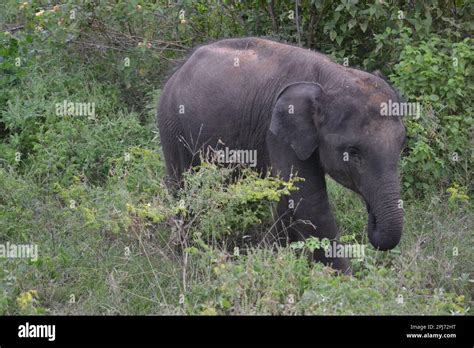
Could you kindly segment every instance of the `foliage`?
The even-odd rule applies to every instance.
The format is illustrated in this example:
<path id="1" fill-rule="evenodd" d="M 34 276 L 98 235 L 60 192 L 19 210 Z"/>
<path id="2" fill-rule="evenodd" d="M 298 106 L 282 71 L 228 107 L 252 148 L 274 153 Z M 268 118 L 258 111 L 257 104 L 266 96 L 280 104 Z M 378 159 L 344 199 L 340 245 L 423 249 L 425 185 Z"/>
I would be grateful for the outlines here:
<path id="1" fill-rule="evenodd" d="M 183 187 L 178 196 L 182 204 L 182 209 L 181 213 L 193 221 L 193 228 L 201 232 L 204 239 L 218 240 L 224 236 L 233 234 L 234 238 L 241 237 L 250 227 L 261 224 L 271 216 L 271 203 L 276 203 L 282 197 L 297 189 L 295 183 L 302 179 L 294 177 L 287 182 L 268 175 L 263 178 L 256 172 L 248 168 L 241 169 L 237 174 L 237 168 L 220 168 L 215 164 L 204 162 L 200 166 L 186 173 Z"/>
<path id="2" fill-rule="evenodd" d="M 422 2 L 301 0 L 297 11 L 295 1 L 251 0 L 247 1 L 163 0 L 153 1 L 7 1 L 0 2 L 0 235 L 0 242 L 38 244 L 39 259 L 0 258 L 0 314 L 319 314 L 466 314 L 473 308 L 469 274 L 472 270 L 472 208 L 470 127 L 472 123 L 472 2 L 431 0 Z M 265 240 L 275 222 L 272 213 L 273 204 L 296 187 L 297 177 L 287 182 L 277 178 L 263 177 L 245 169 L 240 173 L 208 163 L 185 175 L 185 186 L 173 197 L 164 186 L 164 165 L 153 117 L 160 89 L 171 68 L 177 65 L 191 48 L 214 39 L 244 36 L 264 36 L 319 50 L 352 67 L 382 70 L 409 101 L 418 101 L 424 106 L 420 119 L 406 118 L 409 140 L 402 162 L 404 191 L 405 229 L 400 247 L 384 254 L 369 247 L 366 232 L 366 209 L 358 196 L 328 179 L 328 190 L 343 242 L 367 244 L 365 259 L 352 261 L 353 277 L 336 276 L 330 268 L 308 262 L 301 250 L 325 247 L 318 238 L 273 249 Z M 95 104 L 95 117 L 59 114 L 56 106 L 64 101 Z M 455 152 L 460 160 L 452 161 Z"/>
<path id="3" fill-rule="evenodd" d="M 412 195 L 416 192 L 425 192 L 440 184 L 447 185 L 451 182 L 456 182 L 464 186 L 470 185 L 471 181 L 470 174 L 472 166 L 472 147 L 470 141 L 473 109 L 471 101 L 474 91 L 474 86 L 469 82 L 473 76 L 474 49 L 472 47 L 472 39 L 466 39 L 461 42 L 453 43 L 448 40 L 434 36 L 427 41 L 423 41 L 418 46 L 406 45 L 401 53 L 400 62 L 395 67 L 396 73 L 390 76 L 396 87 L 400 89 L 409 101 L 421 103 L 423 111 L 419 117 L 405 119 L 410 140 L 407 146 L 408 150 L 402 162 L 404 185 L 407 193 Z"/>
<path id="4" fill-rule="evenodd" d="M 81 70 L 64 82 L 57 78 L 30 82 L 36 91 L 18 98 L 18 89 L 1 88 L 0 101 L 9 100 L 0 121 L 0 136 L 9 137 L 14 147 L 2 148 L 11 162 L 18 152 L 24 157 L 30 152 L 44 121 L 44 101 L 49 100 L 49 111 L 53 108 L 46 86 L 58 83 L 63 86 L 55 96 L 61 101 L 73 96 L 80 102 L 81 91 L 73 91 L 82 84 L 75 80 L 81 78 L 95 82 L 87 84 L 87 91 L 97 96 L 96 82 L 117 86 L 110 90 L 111 96 L 100 101 L 102 110 L 116 110 L 118 100 L 137 110 L 139 121 L 143 124 L 152 86 L 160 85 L 168 68 L 190 48 L 213 39 L 236 36 L 266 36 L 316 49 L 335 57 L 338 62 L 370 70 L 379 69 L 386 73 L 408 99 L 424 103 L 425 113 L 419 121 L 407 120 L 408 131 L 412 139 L 409 144 L 410 155 L 403 160 L 404 184 L 409 195 L 422 195 L 437 182 L 446 187 L 452 181 L 467 187 L 470 180 L 469 171 L 471 156 L 467 147 L 472 108 L 469 104 L 472 86 L 466 83 L 472 76 L 472 40 L 466 38 L 473 29 L 469 14 L 472 10 L 472 3 L 438 1 L 416 2 L 386 2 L 302 0 L 297 10 L 293 1 L 243 1 L 216 2 L 183 0 L 175 2 L 161 0 L 153 3 L 137 1 L 120 2 L 113 4 L 106 2 L 71 2 L 52 4 L 42 1 L 26 2 L 19 5 L 12 0 L 3 4 L 2 18 L 5 23 L 24 23 L 0 34 L 2 45 L 0 68 L 7 78 L 2 80 L 3 87 L 17 86 L 20 80 L 29 79 L 31 71 L 41 66 L 40 76 L 47 76 L 58 64 L 65 70 L 80 66 Z M 28 103 L 28 112 L 18 117 L 20 103 Z M 458 162 L 447 159 L 453 152 L 461 156 Z M 457 66 L 452 65 L 454 57 L 458 59 Z M 94 97 L 86 101 L 99 103 Z M 102 105 L 106 100 L 115 105 Z M 95 174 L 103 179 L 104 172 Z M 60 50 L 65 54 L 55 55 Z"/>
<path id="5" fill-rule="evenodd" d="M 310 265 L 306 259 L 287 249 L 283 249 L 273 253 L 269 250 L 251 250 L 245 255 L 233 258 L 232 261 L 218 261 L 206 289 L 213 289 L 213 296 L 210 296 L 200 283 L 194 291 L 203 305 L 196 308 L 190 307 L 192 302 L 187 304 L 188 308 L 201 314 L 209 314 L 210 310 L 215 314 L 318 315 L 337 314 L 379 314 L 385 311 L 392 313 L 417 314 L 428 310 L 432 313 L 465 313 L 465 298 L 446 291 L 436 291 L 431 295 L 421 288 L 410 288 L 396 283 L 393 269 L 383 266 L 373 270 L 362 279 L 343 276 L 335 277 L 331 270 L 319 264 Z M 397 301 L 401 294 L 403 302 Z"/>

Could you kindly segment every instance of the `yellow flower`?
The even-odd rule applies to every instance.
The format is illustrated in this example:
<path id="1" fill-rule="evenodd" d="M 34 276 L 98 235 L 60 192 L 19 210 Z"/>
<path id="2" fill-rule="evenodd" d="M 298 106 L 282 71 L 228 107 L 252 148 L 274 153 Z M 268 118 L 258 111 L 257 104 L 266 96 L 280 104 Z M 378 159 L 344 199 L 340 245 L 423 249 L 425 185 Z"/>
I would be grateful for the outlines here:
<path id="1" fill-rule="evenodd" d="M 34 303 L 35 299 L 38 295 L 37 290 L 30 290 L 26 292 L 22 292 L 16 299 L 17 303 L 21 310 L 24 310 L 31 306 Z"/>
<path id="2" fill-rule="evenodd" d="M 43 10 L 40 11 L 35 14 L 35 16 L 39 17 L 43 15 L 45 11 Z"/>
<path id="3" fill-rule="evenodd" d="M 216 309 L 210 306 L 206 306 L 201 312 L 201 315 L 212 316 L 218 315 Z"/>

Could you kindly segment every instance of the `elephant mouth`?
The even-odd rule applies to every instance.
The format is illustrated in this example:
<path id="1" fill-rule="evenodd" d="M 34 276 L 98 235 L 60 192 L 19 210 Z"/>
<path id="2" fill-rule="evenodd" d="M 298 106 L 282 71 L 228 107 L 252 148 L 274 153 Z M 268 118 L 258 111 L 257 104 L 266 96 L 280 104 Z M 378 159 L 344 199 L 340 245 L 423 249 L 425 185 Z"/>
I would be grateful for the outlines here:
<path id="1" fill-rule="evenodd" d="M 376 216 L 372 211 L 370 205 L 367 203 L 368 221 L 368 226 L 369 238 L 370 236 L 370 232 L 372 231 L 376 231 L 377 229 L 377 220 Z"/>
<path id="2" fill-rule="evenodd" d="M 377 222 L 377 218 L 376 218 L 375 214 L 374 214 L 370 212 L 369 213 L 369 223 L 372 230 L 376 230 Z"/>

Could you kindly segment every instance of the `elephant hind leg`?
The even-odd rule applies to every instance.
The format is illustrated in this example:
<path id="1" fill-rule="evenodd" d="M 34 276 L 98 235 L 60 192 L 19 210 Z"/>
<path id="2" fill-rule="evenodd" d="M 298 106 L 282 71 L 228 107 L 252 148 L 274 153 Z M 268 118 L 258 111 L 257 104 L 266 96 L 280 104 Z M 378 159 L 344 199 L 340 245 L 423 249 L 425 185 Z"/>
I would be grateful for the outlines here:
<path id="1" fill-rule="evenodd" d="M 160 128 L 160 139 L 165 159 L 167 176 L 166 181 L 167 186 L 174 191 L 182 187 L 183 173 L 190 169 L 192 167 L 200 164 L 199 154 L 194 154 L 190 149 L 186 139 L 183 135 L 183 131 L 182 128 L 178 122 L 167 122 L 167 124 Z"/>
<path id="2" fill-rule="evenodd" d="M 187 171 L 193 167 L 198 166 L 200 162 L 199 156 L 194 156 L 187 151 L 179 148 L 178 144 L 173 151 L 167 153 L 170 160 L 166 159 L 167 155 L 165 154 L 167 175 L 166 184 L 175 190 L 183 187 L 183 174 Z"/>

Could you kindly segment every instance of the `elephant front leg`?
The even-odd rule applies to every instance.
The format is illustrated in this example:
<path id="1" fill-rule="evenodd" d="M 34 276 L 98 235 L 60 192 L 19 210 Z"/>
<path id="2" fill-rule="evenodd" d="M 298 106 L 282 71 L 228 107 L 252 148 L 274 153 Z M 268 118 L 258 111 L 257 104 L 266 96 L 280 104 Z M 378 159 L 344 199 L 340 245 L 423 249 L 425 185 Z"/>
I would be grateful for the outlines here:
<path id="1" fill-rule="evenodd" d="M 319 239 L 328 238 L 331 243 L 337 243 L 338 229 L 329 204 L 326 188 L 325 174 L 320 162 L 317 150 L 307 160 L 303 161 L 298 158 L 292 148 L 269 132 L 267 139 L 271 165 L 273 174 L 287 180 L 294 174 L 305 180 L 297 183 L 299 189 L 288 196 L 282 198 L 277 207 L 278 222 L 275 224 L 276 236 L 282 242 L 290 242 L 302 241 L 311 236 L 318 237 Z M 326 257 L 324 250 L 320 249 L 313 252 L 313 259 L 324 263 L 344 272 L 348 272 L 349 264 L 348 259 Z"/>
<path id="2" fill-rule="evenodd" d="M 331 210 L 325 189 L 315 193 L 304 196 L 300 194 L 306 190 L 302 187 L 299 193 L 296 193 L 282 200 L 278 207 L 279 216 L 282 217 L 282 222 L 289 242 L 303 241 L 310 237 L 317 237 L 321 242 L 324 238 L 330 241 L 330 247 L 337 247 L 338 228 Z M 313 261 L 318 261 L 330 266 L 335 269 L 344 273 L 350 273 L 350 265 L 347 258 L 339 257 L 332 257 L 324 248 L 314 250 L 312 255 Z"/>

